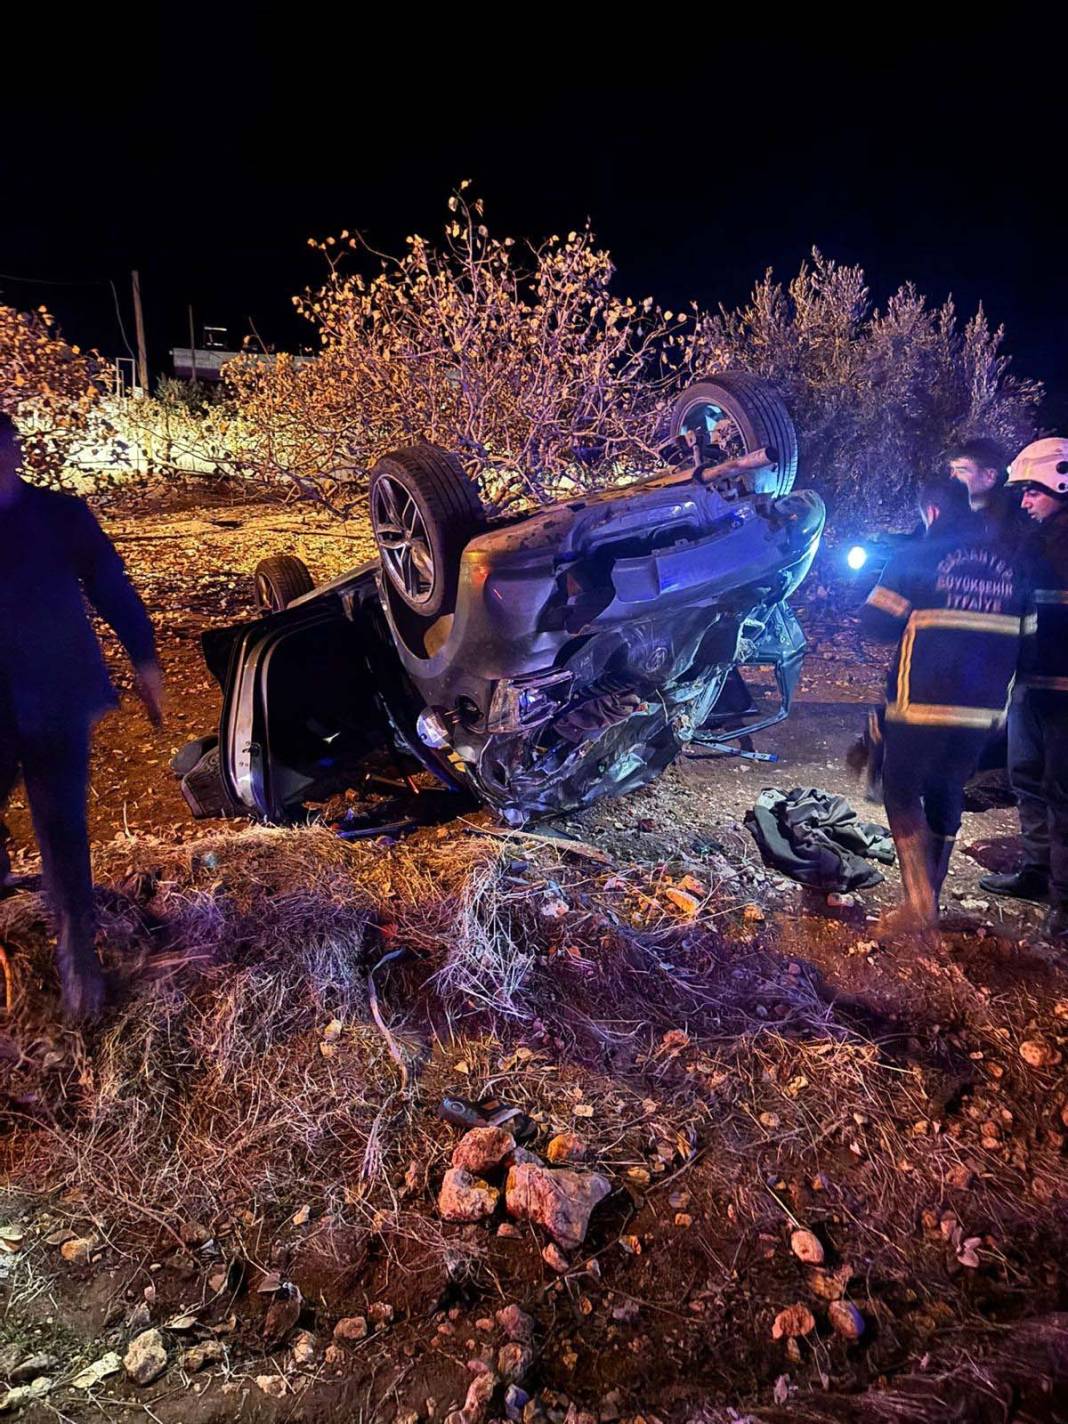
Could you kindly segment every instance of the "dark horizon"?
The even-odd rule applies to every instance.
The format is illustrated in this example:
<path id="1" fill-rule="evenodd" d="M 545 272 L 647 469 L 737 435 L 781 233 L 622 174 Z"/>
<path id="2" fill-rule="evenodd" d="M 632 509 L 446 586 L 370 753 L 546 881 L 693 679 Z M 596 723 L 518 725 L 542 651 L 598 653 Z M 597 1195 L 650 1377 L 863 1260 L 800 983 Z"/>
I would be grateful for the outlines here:
<path id="1" fill-rule="evenodd" d="M 128 272 L 140 269 L 153 376 L 169 371 L 168 348 L 187 344 L 190 302 L 198 325 L 225 325 L 235 345 L 254 326 L 267 342 L 292 349 L 315 332 L 293 315 L 290 297 L 324 273 L 306 238 L 358 228 L 383 249 L 398 251 L 408 231 L 440 232 L 450 191 L 465 177 L 484 200 L 490 229 L 526 240 L 578 226 L 588 219 L 616 262 L 618 290 L 676 307 L 694 297 L 702 306 L 737 305 L 768 266 L 788 280 L 815 245 L 837 260 L 864 266 L 876 305 L 909 279 L 936 305 L 952 294 L 964 318 L 982 301 L 993 326 L 1004 324 L 1014 371 L 1044 380 L 1052 398 L 1047 418 L 1066 405 L 1068 290 L 1062 271 L 1052 153 L 1065 129 L 1053 87 L 1012 101 L 1017 60 L 984 47 L 934 46 L 881 67 L 852 53 L 764 50 L 765 82 L 744 66 L 718 76 L 714 89 L 678 80 L 548 81 L 486 70 L 472 92 L 404 82 L 387 66 L 327 101 L 300 90 L 270 41 L 235 30 L 215 37 L 209 77 L 203 54 L 161 35 L 145 47 L 150 59 L 124 75 L 123 119 L 83 145 L 76 133 L 78 110 L 60 97 L 0 157 L 6 211 L 0 247 L 0 300 L 22 307 L 47 303 L 72 341 L 125 355 L 107 279 L 115 281 L 130 345 L 135 344 Z"/>

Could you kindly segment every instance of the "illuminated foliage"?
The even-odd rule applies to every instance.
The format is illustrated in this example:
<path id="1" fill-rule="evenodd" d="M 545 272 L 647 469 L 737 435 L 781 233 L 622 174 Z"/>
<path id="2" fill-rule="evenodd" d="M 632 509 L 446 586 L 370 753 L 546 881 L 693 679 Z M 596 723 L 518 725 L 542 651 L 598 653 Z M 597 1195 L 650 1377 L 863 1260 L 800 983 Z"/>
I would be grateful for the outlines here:
<path id="1" fill-rule="evenodd" d="M 468 201 L 462 190 L 449 201 L 449 219 L 440 246 L 414 234 L 399 259 L 373 252 L 361 238 L 346 233 L 311 244 L 325 255 L 330 270 L 324 286 L 294 301 L 318 333 L 319 355 L 306 365 L 282 355 L 269 364 L 239 357 L 224 372 L 252 436 L 252 459 L 262 474 L 292 479 L 304 493 L 343 509 L 363 492 L 374 460 L 391 449 L 425 438 L 458 454 L 497 507 L 534 503 L 624 477 L 651 456 L 659 418 L 670 393 L 668 347 L 682 323 L 647 299 L 641 303 L 612 294 L 613 265 L 588 228 L 529 247 L 489 235 L 480 201 Z M 378 261 L 376 275 L 346 270 L 345 256 Z"/>
<path id="2" fill-rule="evenodd" d="M 0 306 L 0 407 L 19 423 L 25 466 L 34 478 L 43 483 L 61 485 L 69 451 L 80 437 L 102 393 L 107 374 L 95 353 L 84 353 L 61 338 L 50 313 L 43 307 L 28 313 L 6 306 Z"/>
<path id="3" fill-rule="evenodd" d="M 881 310 L 873 307 L 862 268 L 837 264 L 816 251 L 785 289 L 768 270 L 743 308 L 700 317 L 691 332 L 687 361 L 695 371 L 742 367 L 773 380 L 785 396 L 798 424 L 801 448 L 800 483 L 820 489 L 831 500 L 831 515 L 841 526 L 904 511 L 917 479 L 935 472 L 950 441 L 976 434 L 999 436 L 1012 455 L 1033 435 L 1042 385 L 1010 374 L 1009 359 L 1000 354 L 1004 330 L 991 331 L 982 307 L 962 328 L 952 300 L 934 308 L 910 283 L 899 288 Z"/>

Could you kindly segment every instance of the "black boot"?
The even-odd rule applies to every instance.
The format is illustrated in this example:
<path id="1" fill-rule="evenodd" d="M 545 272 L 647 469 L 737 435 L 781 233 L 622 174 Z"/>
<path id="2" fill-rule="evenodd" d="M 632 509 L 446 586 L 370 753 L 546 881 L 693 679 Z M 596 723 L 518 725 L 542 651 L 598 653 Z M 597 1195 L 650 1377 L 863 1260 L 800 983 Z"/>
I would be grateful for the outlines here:
<path id="1" fill-rule="evenodd" d="M 895 830 L 894 839 L 904 892 L 903 903 L 896 909 L 882 914 L 874 928 L 876 938 L 916 940 L 931 950 L 937 947 L 938 912 L 930 872 L 932 856 L 929 833 L 925 828 L 907 831 Z"/>
<path id="2" fill-rule="evenodd" d="M 91 916 L 61 916 L 55 952 L 55 961 L 60 981 L 63 1016 L 72 1023 L 90 1023 L 100 1018 L 107 1000 L 107 983 L 95 946 L 96 935 Z"/>
<path id="3" fill-rule="evenodd" d="M 70 1022 L 76 1024 L 91 1023 L 101 1018 L 107 999 L 106 980 L 95 953 L 88 958 L 75 961 L 57 950 L 56 960 L 61 983 L 63 1016 Z"/>
<path id="4" fill-rule="evenodd" d="M 993 874 L 982 877 L 979 884 L 982 889 L 995 895 L 1016 898 L 1031 901 L 1044 901 L 1049 895 L 1049 880 L 1048 873 L 1038 867 L 1025 867 L 1011 874 Z"/>
<path id="5" fill-rule="evenodd" d="M 930 877 L 936 908 L 937 908 L 947 875 L 950 862 L 955 843 L 955 837 L 936 836 L 932 833 L 929 839 L 929 849 L 930 861 L 929 865 Z"/>

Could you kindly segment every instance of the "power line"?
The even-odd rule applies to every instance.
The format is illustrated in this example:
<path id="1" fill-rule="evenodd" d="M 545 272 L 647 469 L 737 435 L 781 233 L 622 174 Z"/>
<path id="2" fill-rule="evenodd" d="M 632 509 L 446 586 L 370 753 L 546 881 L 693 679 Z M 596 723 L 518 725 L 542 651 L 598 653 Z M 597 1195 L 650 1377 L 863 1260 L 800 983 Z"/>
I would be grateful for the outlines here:
<path id="1" fill-rule="evenodd" d="M 116 286 L 112 279 L 48 279 L 36 277 L 29 277 L 0 272 L 0 280 L 57 287 L 96 286 L 108 286 L 112 294 L 117 322 L 123 344 L 128 354 L 132 359 L 136 359 L 128 338 L 122 316 Z"/>

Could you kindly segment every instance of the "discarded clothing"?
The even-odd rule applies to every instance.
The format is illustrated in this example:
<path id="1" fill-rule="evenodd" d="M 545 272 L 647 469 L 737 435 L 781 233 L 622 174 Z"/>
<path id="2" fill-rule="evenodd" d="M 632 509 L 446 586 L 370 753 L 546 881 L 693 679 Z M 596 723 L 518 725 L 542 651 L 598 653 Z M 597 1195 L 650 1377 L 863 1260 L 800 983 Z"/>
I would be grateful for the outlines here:
<path id="1" fill-rule="evenodd" d="M 872 887 L 885 878 L 866 858 L 892 865 L 895 855 L 890 831 L 881 825 L 861 821 L 847 799 L 818 788 L 796 788 L 788 792 L 769 787 L 761 793 L 754 808 L 745 815 L 745 825 L 758 843 L 765 863 L 803 884 L 832 893 Z"/>

